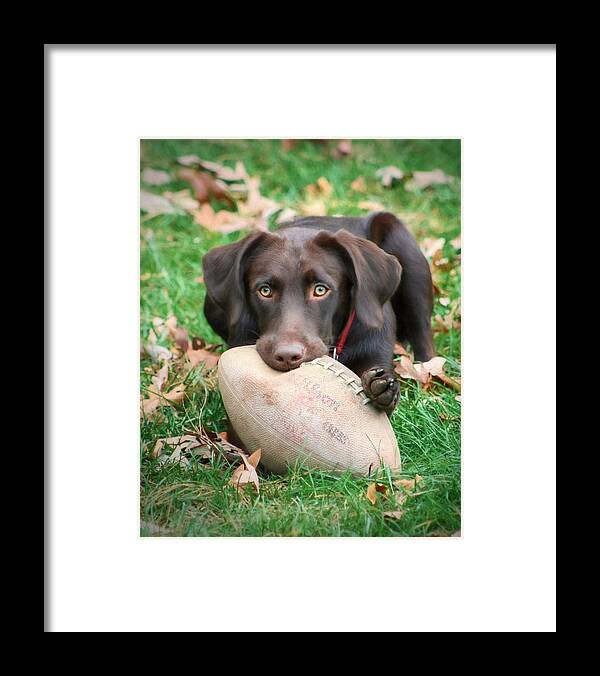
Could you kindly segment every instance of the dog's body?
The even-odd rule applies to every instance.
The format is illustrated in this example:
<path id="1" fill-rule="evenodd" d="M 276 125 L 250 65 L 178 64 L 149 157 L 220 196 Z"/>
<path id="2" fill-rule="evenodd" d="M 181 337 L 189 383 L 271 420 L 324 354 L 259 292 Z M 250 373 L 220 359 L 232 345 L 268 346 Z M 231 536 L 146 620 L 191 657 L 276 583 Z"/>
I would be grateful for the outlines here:
<path id="1" fill-rule="evenodd" d="M 375 404 L 390 413 L 397 404 L 399 389 L 393 370 L 394 340 L 411 344 L 417 360 L 425 361 L 434 356 L 431 322 L 433 299 L 433 286 L 428 264 L 411 234 L 394 215 L 379 211 L 364 218 L 338 217 L 310 217 L 298 219 L 271 232 L 253 234 L 238 242 L 211 250 L 202 258 L 207 292 L 204 309 L 208 322 L 230 347 L 255 343 L 263 360 L 275 369 L 288 370 L 331 351 L 346 328 L 347 337 L 338 359 L 360 376 L 366 392 Z"/>

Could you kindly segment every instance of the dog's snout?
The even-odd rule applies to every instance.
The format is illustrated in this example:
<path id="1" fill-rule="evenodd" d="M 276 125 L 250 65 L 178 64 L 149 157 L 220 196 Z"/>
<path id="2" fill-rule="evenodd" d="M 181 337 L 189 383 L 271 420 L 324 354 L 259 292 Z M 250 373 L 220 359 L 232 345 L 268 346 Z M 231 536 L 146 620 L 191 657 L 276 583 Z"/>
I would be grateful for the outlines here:
<path id="1" fill-rule="evenodd" d="M 305 354 L 305 349 L 300 343 L 290 343 L 286 344 L 281 344 L 274 350 L 274 359 L 280 368 L 287 370 L 290 370 L 298 367 L 301 363 Z"/>

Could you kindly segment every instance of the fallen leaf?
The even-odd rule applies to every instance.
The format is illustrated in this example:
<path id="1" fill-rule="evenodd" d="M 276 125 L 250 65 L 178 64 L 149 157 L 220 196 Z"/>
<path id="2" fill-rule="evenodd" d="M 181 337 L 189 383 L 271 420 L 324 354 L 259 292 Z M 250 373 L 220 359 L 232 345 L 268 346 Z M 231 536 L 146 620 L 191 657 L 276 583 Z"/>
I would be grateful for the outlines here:
<path id="1" fill-rule="evenodd" d="M 153 362 L 158 362 L 171 359 L 173 355 L 168 349 L 162 346 L 155 344 L 150 343 L 144 346 L 145 352 L 150 356 Z"/>
<path id="2" fill-rule="evenodd" d="M 327 208 L 325 204 L 322 200 L 314 200 L 300 205 L 300 211 L 302 215 L 311 216 L 325 216 L 327 213 Z"/>
<path id="3" fill-rule="evenodd" d="M 456 250 L 461 249 L 461 236 L 459 235 L 458 237 L 450 241 L 450 243 Z"/>
<path id="4" fill-rule="evenodd" d="M 163 394 L 163 396 L 169 403 L 174 404 L 180 404 L 183 400 L 185 396 L 185 384 L 180 384 L 171 389 L 168 393 Z"/>
<path id="5" fill-rule="evenodd" d="M 196 222 L 209 231 L 225 234 L 252 227 L 253 223 L 251 219 L 242 217 L 238 214 L 226 210 L 222 210 L 215 212 L 210 204 L 206 203 L 199 209 L 190 212 Z"/>
<path id="6" fill-rule="evenodd" d="M 191 196 L 189 189 L 184 189 L 176 192 L 164 191 L 163 196 L 168 199 L 174 204 L 184 211 L 190 211 L 199 207 L 199 202 Z"/>
<path id="7" fill-rule="evenodd" d="M 204 169 L 213 173 L 221 180 L 231 182 L 242 182 L 249 177 L 242 161 L 237 161 L 234 169 L 218 163 L 198 158 L 197 164 Z"/>
<path id="8" fill-rule="evenodd" d="M 206 368 L 212 368 L 217 365 L 220 355 L 209 351 L 205 349 L 195 349 L 189 348 L 186 353 L 186 354 L 193 368 L 204 362 Z"/>
<path id="9" fill-rule="evenodd" d="M 261 449 L 258 449 L 247 458 L 245 454 L 241 454 L 242 464 L 235 469 L 230 480 L 230 484 L 234 486 L 239 490 L 245 485 L 252 484 L 255 486 L 257 493 L 259 492 L 259 481 L 256 469 L 259 463 L 261 455 Z"/>
<path id="10" fill-rule="evenodd" d="M 382 204 L 378 202 L 374 201 L 362 201 L 358 203 L 358 207 L 362 209 L 373 211 L 385 211 L 386 207 Z"/>
<path id="11" fill-rule="evenodd" d="M 352 154 L 352 141 L 345 139 L 339 141 L 335 149 L 333 154 L 337 157 L 344 156 L 348 156 Z"/>
<path id="12" fill-rule="evenodd" d="M 168 378 L 169 368 L 168 364 L 165 364 L 157 373 L 152 379 L 152 384 L 149 389 L 156 393 L 161 393 L 166 382 Z"/>
<path id="13" fill-rule="evenodd" d="M 329 181 L 324 176 L 318 178 L 314 184 L 309 184 L 305 189 L 307 193 L 310 197 L 314 197 L 318 195 L 321 195 L 326 198 L 331 196 L 333 192 L 333 188 Z"/>
<path id="14" fill-rule="evenodd" d="M 366 191 L 366 185 L 365 180 L 363 176 L 358 176 L 351 184 L 351 189 L 356 192 L 365 193 Z"/>
<path id="15" fill-rule="evenodd" d="M 418 190 L 422 190 L 433 185 L 446 184 L 450 184 L 454 182 L 454 177 L 446 175 L 441 169 L 436 169 L 427 172 L 417 171 L 413 172 L 412 177 L 405 185 L 406 190 L 413 191 Z"/>
<path id="16" fill-rule="evenodd" d="M 172 530 L 158 525 L 151 522 L 141 521 L 140 524 L 140 530 L 146 530 L 149 536 L 160 536 L 171 535 L 173 531 Z"/>
<path id="17" fill-rule="evenodd" d="M 191 154 L 189 155 L 181 156 L 177 158 L 178 163 L 186 167 L 198 165 L 203 161 L 196 155 Z"/>
<path id="18" fill-rule="evenodd" d="M 376 505 L 376 497 L 377 493 L 386 494 L 387 492 L 387 488 L 385 485 L 376 483 L 370 483 L 368 487 L 366 492 L 366 496 L 369 501 L 372 505 Z"/>
<path id="19" fill-rule="evenodd" d="M 393 166 L 387 166 L 380 169 L 375 172 L 375 176 L 380 179 L 383 186 L 386 187 L 391 187 L 394 181 L 400 181 L 404 176 L 404 172 L 397 167 Z"/>
<path id="20" fill-rule="evenodd" d="M 384 518 L 395 519 L 400 519 L 404 516 L 404 511 L 402 510 L 396 510 L 394 511 L 387 511 L 382 514 Z"/>
<path id="21" fill-rule="evenodd" d="M 144 273 L 140 275 L 140 280 L 142 281 L 146 281 L 152 277 L 151 273 Z"/>
<path id="22" fill-rule="evenodd" d="M 200 276 L 193 279 L 193 281 L 197 283 L 204 283 L 204 277 L 202 276 Z"/>
<path id="23" fill-rule="evenodd" d="M 423 480 L 422 476 L 417 474 L 414 479 L 401 479 L 394 481 L 394 485 L 399 486 L 406 490 L 413 491 L 417 483 L 421 483 Z M 402 502 L 406 501 L 406 495 L 403 495 L 404 500 Z"/>
<path id="24" fill-rule="evenodd" d="M 436 254 L 442 250 L 445 243 L 445 238 L 424 238 L 421 242 L 420 248 L 423 253 L 427 258 L 432 259 Z"/>
<path id="25" fill-rule="evenodd" d="M 400 342 L 396 341 L 394 345 L 394 354 L 397 355 L 401 356 L 403 355 L 410 358 L 409 354 L 405 349 Z"/>
<path id="26" fill-rule="evenodd" d="M 177 172 L 177 177 L 190 183 L 194 191 L 196 199 L 201 203 L 207 202 L 214 198 L 215 200 L 220 201 L 227 202 L 230 206 L 234 206 L 234 201 L 227 191 L 227 186 L 221 181 L 214 178 L 210 173 L 201 171 L 194 169 L 187 168 L 181 169 Z"/>
<path id="27" fill-rule="evenodd" d="M 162 185 L 170 182 L 171 178 L 169 173 L 165 171 L 147 168 L 143 170 L 141 175 L 142 181 L 150 185 Z"/>
<path id="28" fill-rule="evenodd" d="M 432 377 L 436 377 L 445 384 L 460 390 L 460 382 L 451 378 L 444 373 L 443 369 L 446 359 L 442 357 L 437 356 L 428 361 L 420 363 L 418 362 L 413 363 L 409 356 L 402 355 L 399 361 L 395 362 L 395 370 L 401 378 L 413 379 L 417 381 L 426 388 L 430 385 Z"/>
<path id="29" fill-rule="evenodd" d="M 164 197 L 142 190 L 140 193 L 140 206 L 141 210 L 146 212 L 151 216 L 171 213 L 178 213 L 178 211 L 174 204 Z"/>
<path id="30" fill-rule="evenodd" d="M 446 297 L 442 297 L 440 298 L 439 299 L 439 303 L 443 306 L 445 307 L 449 305 L 451 301 L 450 298 Z"/>

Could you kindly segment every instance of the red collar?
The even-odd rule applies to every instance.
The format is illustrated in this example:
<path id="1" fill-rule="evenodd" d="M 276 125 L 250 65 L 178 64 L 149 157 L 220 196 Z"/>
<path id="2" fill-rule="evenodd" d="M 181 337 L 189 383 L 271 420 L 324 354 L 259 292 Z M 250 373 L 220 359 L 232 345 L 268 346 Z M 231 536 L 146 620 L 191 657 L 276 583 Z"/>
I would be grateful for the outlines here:
<path id="1" fill-rule="evenodd" d="M 337 360 L 340 356 L 345 346 L 349 332 L 354 321 L 356 314 L 355 309 L 352 309 L 348 319 L 343 329 L 333 350 L 333 358 Z"/>

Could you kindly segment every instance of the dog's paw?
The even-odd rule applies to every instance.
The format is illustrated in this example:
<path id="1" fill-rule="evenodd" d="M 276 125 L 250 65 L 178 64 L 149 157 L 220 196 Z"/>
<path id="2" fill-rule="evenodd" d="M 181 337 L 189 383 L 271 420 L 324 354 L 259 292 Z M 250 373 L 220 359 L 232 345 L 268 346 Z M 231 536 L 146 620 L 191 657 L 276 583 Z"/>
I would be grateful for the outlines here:
<path id="1" fill-rule="evenodd" d="M 372 401 L 374 405 L 390 414 L 393 412 L 398 400 L 400 391 L 399 384 L 393 372 L 387 369 L 380 367 L 374 367 L 367 370 L 362 374 L 361 379 L 364 390 L 367 395 Z"/>

